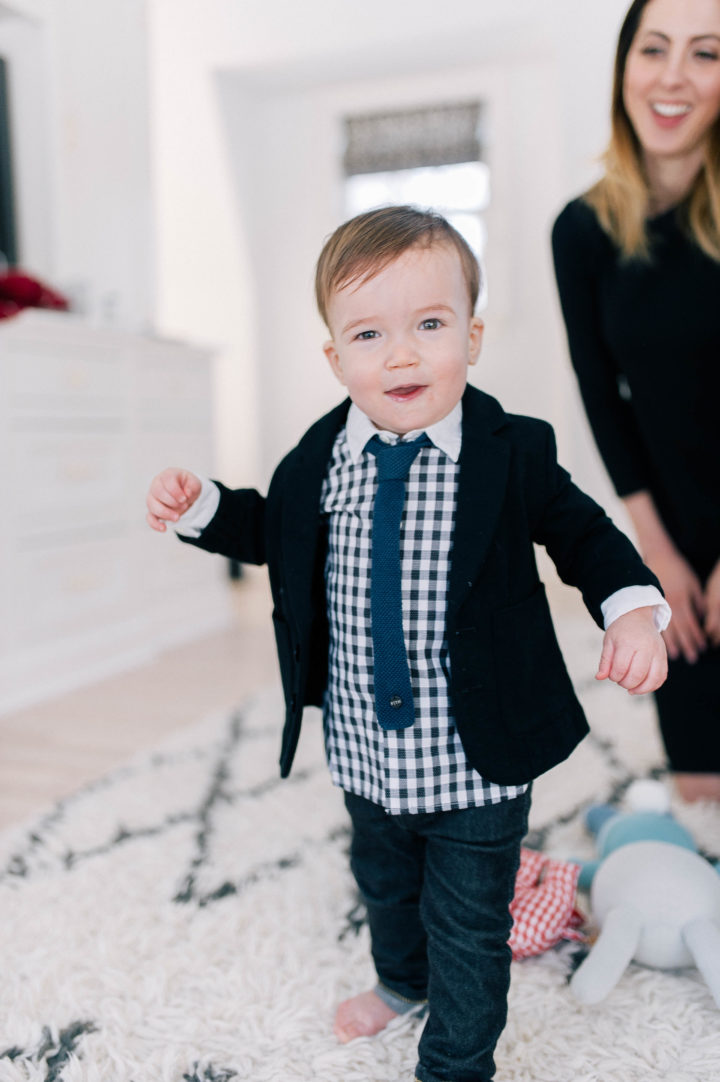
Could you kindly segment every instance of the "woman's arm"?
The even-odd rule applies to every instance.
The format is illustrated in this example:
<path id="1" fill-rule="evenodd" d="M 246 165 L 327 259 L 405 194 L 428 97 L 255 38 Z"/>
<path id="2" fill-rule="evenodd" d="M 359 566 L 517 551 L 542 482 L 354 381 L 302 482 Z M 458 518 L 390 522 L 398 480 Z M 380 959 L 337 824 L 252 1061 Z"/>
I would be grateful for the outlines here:
<path id="1" fill-rule="evenodd" d="M 706 602 L 701 582 L 688 562 L 678 550 L 664 526 L 649 491 L 643 490 L 625 497 L 623 501 L 635 528 L 641 553 L 646 563 L 659 579 L 673 614 L 671 622 L 664 634 L 669 657 L 673 660 L 681 655 L 692 664 L 706 645 L 706 632 L 703 625 Z"/>
<path id="2" fill-rule="evenodd" d="M 702 623 L 705 609 L 702 586 L 691 567 L 675 546 L 660 517 L 649 490 L 650 477 L 631 405 L 620 395 L 617 367 L 604 337 L 600 315 L 600 267 L 613 256 L 609 244 L 590 207 L 576 201 L 567 206 L 555 223 L 552 239 L 556 277 L 571 358 L 590 425 L 598 448 L 618 494 L 623 499 L 635 527 L 641 554 L 660 581 L 673 613 L 673 619 L 664 633 L 669 656 L 674 659 L 681 655 L 692 663 L 706 644 L 706 634 Z M 718 576 L 715 632 L 720 638 L 720 572 Z"/>
<path id="3" fill-rule="evenodd" d="M 588 419 L 598 449 L 616 490 L 620 496 L 648 487 L 649 474 L 642 442 L 630 403 L 621 396 L 618 384 L 618 369 L 604 335 L 600 311 L 601 270 L 613 258 L 608 239 L 602 231 L 592 209 L 580 201 L 573 201 L 559 216 L 553 228 L 552 243 L 556 279 L 571 359 Z"/>

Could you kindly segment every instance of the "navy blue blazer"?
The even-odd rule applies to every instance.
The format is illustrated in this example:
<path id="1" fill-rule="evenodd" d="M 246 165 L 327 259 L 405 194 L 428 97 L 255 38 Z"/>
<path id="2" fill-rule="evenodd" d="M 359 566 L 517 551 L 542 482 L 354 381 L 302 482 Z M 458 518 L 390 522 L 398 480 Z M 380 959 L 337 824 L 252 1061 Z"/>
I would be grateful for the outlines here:
<path id="1" fill-rule="evenodd" d="M 573 484 L 568 473 L 557 464 L 554 432 L 547 422 L 506 413 L 495 399 L 469 386 L 464 394 L 458 499 L 447 604 L 447 634 L 450 658 L 450 693 L 457 727 L 468 761 L 485 779 L 504 784 L 525 784 L 567 757 L 589 729 L 567 673 L 536 564 L 534 544 L 544 545 L 565 582 L 579 588 L 592 618 L 602 627 L 600 604 L 615 591 L 629 585 L 660 585 L 624 534 L 618 530 L 600 507 Z M 321 489 L 334 441 L 347 416 L 348 400 L 317 421 L 276 469 L 266 498 L 253 489 L 230 490 L 220 485 L 221 501 L 212 521 L 192 544 L 245 563 L 268 564 L 274 604 L 273 619 L 286 708 L 280 763 L 282 777 L 290 773 L 305 705 L 321 706 L 327 678 L 328 625 L 324 579 L 326 523 L 320 512 Z"/>

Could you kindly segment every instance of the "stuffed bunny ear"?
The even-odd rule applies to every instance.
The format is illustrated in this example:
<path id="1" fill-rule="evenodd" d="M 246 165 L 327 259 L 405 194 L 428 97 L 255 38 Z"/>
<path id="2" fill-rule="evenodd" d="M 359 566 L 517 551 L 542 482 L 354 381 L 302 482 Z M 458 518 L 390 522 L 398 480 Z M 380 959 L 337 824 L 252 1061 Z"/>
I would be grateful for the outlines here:
<path id="1" fill-rule="evenodd" d="M 704 978 L 716 1004 L 720 1009 L 720 929 L 714 921 L 706 917 L 700 917 L 686 924 L 682 930 L 682 937 L 698 969 Z"/>
<path id="2" fill-rule="evenodd" d="M 608 912 L 599 936 L 590 953 L 580 966 L 570 981 L 571 990 L 577 999 L 584 1004 L 595 1004 L 604 999 L 617 983 L 632 959 L 639 942 L 642 926 L 642 918 L 639 912 L 630 906 L 618 906 Z"/>
<path id="3" fill-rule="evenodd" d="M 597 804 L 589 807 L 585 814 L 585 825 L 587 830 L 596 838 L 605 823 L 614 819 L 620 814 L 614 806 L 607 804 Z"/>

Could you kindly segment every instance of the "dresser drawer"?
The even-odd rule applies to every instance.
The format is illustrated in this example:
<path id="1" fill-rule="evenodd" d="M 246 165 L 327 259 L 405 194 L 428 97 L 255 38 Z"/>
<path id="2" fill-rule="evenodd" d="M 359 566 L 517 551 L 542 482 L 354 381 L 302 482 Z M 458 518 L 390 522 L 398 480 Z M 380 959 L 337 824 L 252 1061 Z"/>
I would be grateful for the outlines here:
<path id="1" fill-rule="evenodd" d="M 72 528 L 116 520 L 123 517 L 128 485 L 127 478 L 126 446 L 112 426 L 109 432 L 102 433 L 16 431 L 9 447 L 9 455 L 6 466 L 16 529 L 20 536 L 39 531 Z"/>
<path id="2" fill-rule="evenodd" d="M 106 621 L 116 619 L 125 606 L 128 592 L 126 540 L 122 538 L 103 537 L 95 540 L 61 542 L 55 545 L 29 544 L 15 554 L 10 592 L 10 616 L 13 639 L 16 644 L 34 643 L 38 645 L 62 636 L 102 627 Z"/>
<path id="3" fill-rule="evenodd" d="M 111 346 L 95 345 L 81 348 L 65 342 L 47 343 L 15 342 L 8 361 L 6 381 L 9 411 L 16 414 L 109 417 L 121 415 L 126 408 L 128 390 L 126 372 L 121 351 Z"/>
<path id="4" fill-rule="evenodd" d="M 163 599 L 181 597 L 184 591 L 201 590 L 215 580 L 227 582 L 227 561 L 216 554 L 208 553 L 181 542 L 170 527 L 165 535 L 147 528 L 138 531 L 133 543 L 134 556 L 138 570 L 138 581 L 144 601 L 162 605 Z"/>

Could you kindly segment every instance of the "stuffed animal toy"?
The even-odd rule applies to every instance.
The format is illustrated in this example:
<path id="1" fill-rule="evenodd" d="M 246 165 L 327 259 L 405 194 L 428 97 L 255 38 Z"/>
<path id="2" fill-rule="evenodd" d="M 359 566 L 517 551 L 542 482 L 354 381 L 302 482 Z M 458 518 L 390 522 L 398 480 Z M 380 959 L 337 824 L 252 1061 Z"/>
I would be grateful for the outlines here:
<path id="1" fill-rule="evenodd" d="M 591 808 L 585 821 L 596 836 L 600 860 L 583 867 L 579 884 L 590 888 L 592 914 L 601 934 L 570 982 L 573 993 L 582 1003 L 597 1004 L 614 988 L 631 960 L 653 968 L 671 969 L 695 965 L 702 974 L 718 1007 L 720 1007 L 720 875 L 698 852 L 690 834 L 670 816 L 666 793 L 666 810 L 640 810 L 622 814 L 604 805 Z M 657 805 L 659 791 L 646 788 L 660 783 L 642 783 Z"/>

